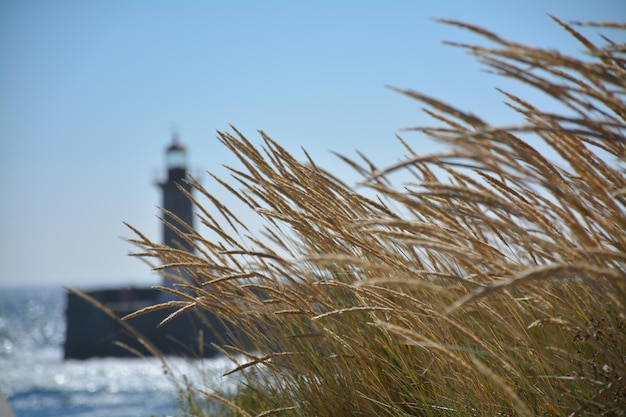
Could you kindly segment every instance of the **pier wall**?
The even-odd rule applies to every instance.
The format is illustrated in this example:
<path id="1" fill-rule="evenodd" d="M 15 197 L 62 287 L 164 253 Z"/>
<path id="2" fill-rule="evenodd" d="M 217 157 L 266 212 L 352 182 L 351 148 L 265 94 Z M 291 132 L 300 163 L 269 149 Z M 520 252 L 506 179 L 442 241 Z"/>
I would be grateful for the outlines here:
<path id="1" fill-rule="evenodd" d="M 114 312 L 118 319 L 114 319 L 87 301 L 73 293 L 67 293 L 66 324 L 66 333 L 64 349 L 64 359 L 86 359 L 92 357 L 128 357 L 151 354 L 135 335 L 131 333 L 119 322 L 119 318 L 150 305 L 158 304 L 160 291 L 149 288 L 129 288 L 123 289 L 93 290 L 85 293 Z M 210 357 L 217 353 L 210 343 L 222 344 L 231 340 L 226 326 L 215 316 L 204 312 L 201 318 L 193 311 L 185 313 L 161 327 L 158 324 L 177 309 L 169 308 L 145 314 L 125 321 L 130 325 L 164 355 L 173 355 L 193 357 Z M 123 348 L 119 343 L 126 345 L 132 349 Z M 203 339 L 198 339 L 201 334 Z"/>

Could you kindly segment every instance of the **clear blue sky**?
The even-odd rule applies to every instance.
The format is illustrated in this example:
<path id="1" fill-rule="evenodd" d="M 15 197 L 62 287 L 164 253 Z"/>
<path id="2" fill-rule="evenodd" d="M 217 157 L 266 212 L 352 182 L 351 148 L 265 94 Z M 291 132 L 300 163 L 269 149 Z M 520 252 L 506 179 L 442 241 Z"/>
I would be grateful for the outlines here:
<path id="1" fill-rule="evenodd" d="M 493 87 L 517 88 L 497 77 L 481 72 L 481 66 L 461 51 L 441 44 L 441 40 L 474 41 L 466 32 L 431 21 L 433 17 L 457 19 L 481 25 L 514 40 L 576 53 L 583 49 L 546 16 L 547 12 L 565 20 L 626 20 L 626 6 L 623 1 L 308 1 L 138 1 L 0 0 L 0 285 L 46 283 L 89 287 L 112 284 L 144 284 L 157 281 L 144 264 L 126 255 L 133 248 L 121 238 L 132 236 L 121 223 L 127 221 L 155 239 L 161 237 L 156 208 L 161 198 L 153 182 L 163 175 L 163 151 L 175 126 L 190 151 L 192 169 L 196 174 L 209 170 L 223 176 L 222 164 L 236 164 L 215 138 L 217 130 L 228 130 L 231 123 L 257 143 L 260 128 L 299 157 L 303 146 L 319 164 L 351 182 L 353 175 L 329 151 L 352 155 L 357 148 L 381 165 L 396 161 L 403 153 L 393 136 L 403 127 L 431 123 L 416 103 L 387 89 L 386 85 L 409 88 L 438 97 L 498 124 L 516 120 Z M 430 152 L 429 143 L 411 135 L 404 135 L 420 152 Z M 594 28 L 584 33 L 600 41 Z M 213 185 L 205 174 L 205 186 Z"/>

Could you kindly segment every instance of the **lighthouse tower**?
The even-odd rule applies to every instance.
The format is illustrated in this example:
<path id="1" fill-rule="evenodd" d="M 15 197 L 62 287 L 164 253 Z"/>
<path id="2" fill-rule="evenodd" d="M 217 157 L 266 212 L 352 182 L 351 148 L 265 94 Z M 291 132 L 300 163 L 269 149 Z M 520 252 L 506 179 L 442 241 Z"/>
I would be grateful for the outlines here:
<path id="1" fill-rule="evenodd" d="M 162 189 L 162 208 L 166 211 L 162 214 L 165 222 L 162 226 L 162 243 L 173 248 L 183 249 L 193 253 L 193 247 L 185 240 L 180 238 L 172 226 L 181 231 L 186 232 L 189 226 L 193 228 L 193 210 L 192 203 L 182 190 L 191 194 L 192 187 L 184 180 L 188 179 L 187 162 L 187 150 L 179 141 L 178 135 L 174 134 L 170 145 L 166 148 L 165 155 L 167 174 L 165 181 L 156 184 Z M 170 301 L 173 295 L 162 292 L 159 296 L 161 302 Z M 188 278 L 183 269 L 176 271 L 172 270 L 168 271 L 180 277 Z M 172 287 L 174 283 L 164 275 L 162 285 Z"/>
<path id="2" fill-rule="evenodd" d="M 166 211 L 164 214 L 164 220 L 178 229 L 183 231 L 187 230 L 185 226 L 193 227 L 193 216 L 192 203 L 182 190 L 191 193 L 191 186 L 184 181 L 187 177 L 187 152 L 185 147 L 180 143 L 177 135 L 174 135 L 172 142 L 166 149 L 165 158 L 167 170 L 167 177 L 165 181 L 158 184 L 162 191 L 162 208 Z M 193 253 L 193 248 L 176 234 L 177 233 L 164 223 L 163 227 L 162 242 L 170 247 L 186 249 Z M 175 219 L 177 216 L 180 222 Z"/>

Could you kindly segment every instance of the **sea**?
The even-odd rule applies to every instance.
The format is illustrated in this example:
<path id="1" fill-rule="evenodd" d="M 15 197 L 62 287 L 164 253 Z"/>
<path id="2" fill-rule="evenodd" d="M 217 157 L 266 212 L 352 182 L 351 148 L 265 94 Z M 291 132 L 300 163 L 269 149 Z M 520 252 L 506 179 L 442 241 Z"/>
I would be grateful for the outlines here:
<path id="1" fill-rule="evenodd" d="M 180 388 L 184 380 L 199 388 L 211 391 L 228 391 L 234 389 L 236 381 L 221 376 L 234 366 L 227 358 L 201 359 L 167 358 L 167 368 L 158 358 L 96 358 L 85 360 L 63 360 L 63 345 L 65 333 L 65 317 L 66 290 L 61 287 L 0 287 L 0 390 L 7 399 L 16 417 L 138 417 L 185 416 L 180 406 Z"/>

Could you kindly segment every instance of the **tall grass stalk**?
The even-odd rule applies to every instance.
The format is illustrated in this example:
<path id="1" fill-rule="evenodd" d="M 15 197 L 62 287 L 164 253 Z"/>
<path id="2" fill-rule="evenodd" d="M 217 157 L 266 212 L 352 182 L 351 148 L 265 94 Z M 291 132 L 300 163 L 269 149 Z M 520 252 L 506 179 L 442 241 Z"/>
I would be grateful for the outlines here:
<path id="1" fill-rule="evenodd" d="M 448 146 L 446 153 L 421 156 L 402 138 L 408 155 L 395 165 L 380 169 L 367 159 L 340 158 L 362 175 L 362 184 L 373 192 L 358 193 L 309 160 L 302 163 L 262 132 L 263 147 L 256 147 L 239 131 L 218 133 L 220 141 L 240 160 L 242 168 L 231 167 L 233 181 L 215 180 L 265 222 L 265 230 L 254 234 L 246 221 L 221 204 L 220 192 L 213 194 L 193 180 L 197 202 L 207 197 L 210 204 L 198 204 L 198 220 L 211 231 L 211 239 L 191 229 L 179 232 L 196 249 L 194 254 L 169 248 L 138 234 L 134 242 L 142 247 L 141 256 L 157 259 L 162 265 L 184 269 L 193 282 L 179 285 L 188 307 L 208 311 L 244 330 L 246 343 L 220 348 L 235 361 L 232 369 L 248 383 L 236 396 L 219 400 L 232 415 L 365 416 L 468 415 L 625 415 L 626 401 L 626 45 L 605 39 L 601 47 L 583 36 L 577 29 L 554 18 L 555 22 L 580 42 L 587 56 L 583 59 L 506 40 L 484 29 L 456 21 L 442 21 L 484 37 L 489 46 L 454 44 L 478 58 L 489 70 L 547 94 L 563 106 L 563 115 L 544 111 L 521 97 L 502 91 L 507 105 L 523 117 L 521 125 L 500 127 L 413 90 L 396 90 L 422 104 L 437 125 L 411 128 Z M 587 25 L 624 30 L 626 23 Z M 541 151 L 549 147 L 560 159 L 550 161 Z M 395 178 L 411 178 L 411 182 L 394 183 Z"/>

